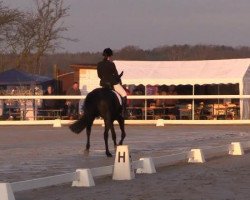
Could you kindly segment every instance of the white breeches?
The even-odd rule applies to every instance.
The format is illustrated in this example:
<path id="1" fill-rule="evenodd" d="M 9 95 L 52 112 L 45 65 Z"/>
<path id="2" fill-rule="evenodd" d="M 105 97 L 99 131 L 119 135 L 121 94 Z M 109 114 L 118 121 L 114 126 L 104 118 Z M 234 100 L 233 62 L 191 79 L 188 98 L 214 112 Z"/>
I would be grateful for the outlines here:
<path id="1" fill-rule="evenodd" d="M 119 84 L 115 85 L 114 86 L 114 90 L 118 93 L 123 97 L 127 96 L 127 94 L 123 87 Z"/>

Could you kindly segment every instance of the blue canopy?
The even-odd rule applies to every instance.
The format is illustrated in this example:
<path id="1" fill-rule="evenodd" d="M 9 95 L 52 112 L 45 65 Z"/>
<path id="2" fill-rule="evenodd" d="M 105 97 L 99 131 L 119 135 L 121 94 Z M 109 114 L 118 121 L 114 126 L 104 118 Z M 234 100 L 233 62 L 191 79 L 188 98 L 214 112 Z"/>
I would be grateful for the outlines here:
<path id="1" fill-rule="evenodd" d="M 11 69 L 0 73 L 0 85 L 26 85 L 37 84 L 41 84 L 53 80 L 53 78 L 48 77 L 44 76 L 36 75 L 28 73 L 25 72 L 20 70 L 15 69 Z"/>

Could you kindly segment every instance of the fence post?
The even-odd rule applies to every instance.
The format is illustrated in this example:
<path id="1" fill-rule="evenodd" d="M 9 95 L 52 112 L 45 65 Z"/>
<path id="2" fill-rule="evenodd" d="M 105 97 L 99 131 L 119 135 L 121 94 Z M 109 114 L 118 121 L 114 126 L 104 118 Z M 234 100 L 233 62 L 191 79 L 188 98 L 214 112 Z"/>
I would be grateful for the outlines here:
<path id="1" fill-rule="evenodd" d="M 95 185 L 92 174 L 91 173 L 90 169 L 78 169 L 76 170 L 77 174 L 78 180 L 73 181 L 72 186 L 79 187 L 88 187 L 95 186 Z"/>
<path id="2" fill-rule="evenodd" d="M 0 199 L 3 200 L 15 200 L 15 198 L 10 184 L 8 183 L 0 183 Z"/>
<path id="3" fill-rule="evenodd" d="M 151 174 L 156 173 L 156 171 L 154 163 L 152 158 L 150 157 L 148 158 L 140 158 L 140 161 L 142 161 L 142 168 L 138 168 L 136 172 L 137 173 L 144 173 Z"/>
<path id="4" fill-rule="evenodd" d="M 54 128 L 58 128 L 62 127 L 61 122 L 61 120 L 59 119 L 55 119 L 53 125 Z"/>
<path id="5" fill-rule="evenodd" d="M 204 155 L 202 150 L 200 149 L 191 149 L 191 150 L 188 154 L 188 159 L 189 157 L 188 162 L 191 163 L 204 163 L 205 161 Z"/>
<path id="6" fill-rule="evenodd" d="M 119 145 L 121 146 L 117 146 L 115 162 L 114 167 L 113 176 L 113 180 L 130 180 L 134 178 L 134 171 L 132 167 L 132 163 L 130 157 L 128 145 Z"/>
<path id="7" fill-rule="evenodd" d="M 244 151 L 240 142 L 232 142 L 229 146 L 229 154 L 232 155 L 244 155 Z"/>
<path id="8" fill-rule="evenodd" d="M 156 125 L 157 127 L 162 126 L 164 126 L 164 119 L 158 119 L 156 123 Z"/>

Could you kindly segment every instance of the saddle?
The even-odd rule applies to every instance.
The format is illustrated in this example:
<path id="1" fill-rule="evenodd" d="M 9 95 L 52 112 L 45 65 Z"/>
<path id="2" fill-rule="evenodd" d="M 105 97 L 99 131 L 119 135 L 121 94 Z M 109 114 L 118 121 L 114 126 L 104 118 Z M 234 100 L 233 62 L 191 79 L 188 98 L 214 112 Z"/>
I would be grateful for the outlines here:
<path id="1" fill-rule="evenodd" d="M 120 94 L 114 90 L 114 88 L 112 84 L 106 82 L 106 83 L 101 85 L 102 87 L 110 90 L 116 95 L 118 100 L 119 100 L 120 105 L 122 106 L 123 104 L 122 98 Z"/>

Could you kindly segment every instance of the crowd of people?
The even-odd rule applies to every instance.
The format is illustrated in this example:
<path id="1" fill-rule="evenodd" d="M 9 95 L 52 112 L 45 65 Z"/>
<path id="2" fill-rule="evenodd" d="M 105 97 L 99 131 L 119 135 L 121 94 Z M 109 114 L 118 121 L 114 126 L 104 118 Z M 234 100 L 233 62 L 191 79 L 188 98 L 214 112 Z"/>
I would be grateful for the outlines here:
<path id="1" fill-rule="evenodd" d="M 79 108 L 79 99 L 68 99 L 63 102 L 61 100 L 53 99 L 44 99 L 43 101 L 42 108 L 39 110 L 43 111 L 44 115 L 49 116 L 53 116 L 55 111 L 61 109 L 65 116 L 66 116 L 70 119 L 77 119 L 80 111 Z M 153 100 L 147 100 L 147 107 L 165 107 L 166 111 L 165 113 L 177 115 L 178 117 L 178 110 L 177 108 L 178 100 L 174 99 L 157 99 Z M 150 95 L 177 95 L 177 93 L 174 86 L 155 86 L 156 90 Z M 145 86 L 141 85 L 135 87 L 131 91 L 125 84 L 124 89 L 128 95 L 145 95 Z M 127 100 L 127 105 L 129 108 L 134 107 L 142 108 L 145 107 L 145 99 L 135 99 L 133 100 Z M 78 82 L 74 82 L 71 87 L 67 90 L 66 95 L 70 96 L 73 95 L 81 95 Z M 44 93 L 45 96 L 56 95 L 55 88 L 51 85 L 49 85 Z"/>
<path id="2" fill-rule="evenodd" d="M 55 112 L 59 111 L 64 113 L 69 119 L 76 119 L 78 118 L 79 110 L 79 99 L 68 99 L 64 102 L 59 101 L 55 99 L 44 99 L 43 102 L 42 108 L 39 110 L 42 112 L 47 116 L 50 117 L 50 116 L 53 117 Z M 70 95 L 68 96 L 75 95 L 81 95 L 78 82 L 74 82 L 72 86 L 67 90 L 66 95 Z M 49 85 L 44 93 L 44 95 L 48 96 L 51 95 L 51 96 L 56 95 L 55 91 L 53 87 L 54 86 Z"/>
<path id="3" fill-rule="evenodd" d="M 137 99 L 133 100 L 129 100 L 131 101 L 128 103 L 130 115 L 132 115 L 141 116 L 138 118 L 141 118 L 143 114 L 141 108 L 144 108 L 146 102 L 146 106 L 150 108 L 154 108 L 155 115 L 173 115 L 177 117 L 175 118 L 179 118 L 178 100 L 176 99 L 150 99 L 146 101 L 143 99 Z M 176 90 L 174 85 L 168 86 L 162 85 L 164 86 L 148 86 L 146 90 L 147 95 L 176 95 L 178 94 Z M 137 85 L 132 91 L 131 94 L 134 95 L 145 95 L 145 86 L 141 85 Z"/>
<path id="4" fill-rule="evenodd" d="M 127 99 L 126 104 L 127 108 L 126 111 L 125 118 L 130 119 L 144 119 L 145 115 L 145 112 L 149 112 L 154 111 L 154 116 L 168 119 L 169 116 L 175 117 L 171 119 L 183 119 L 181 114 L 183 105 L 191 105 L 191 102 L 183 102 L 187 100 L 179 100 L 174 98 L 160 99 L 155 98 L 146 100 L 144 99 Z M 55 117 L 55 112 L 60 111 L 61 115 L 69 119 L 76 119 L 79 117 L 79 113 L 82 113 L 80 109 L 82 105 L 79 105 L 80 99 L 68 99 L 64 101 L 60 100 L 52 99 L 44 99 L 42 106 L 40 109 L 43 113 L 42 115 L 50 117 Z M 136 86 L 132 85 L 123 85 L 124 90 L 127 95 L 158 95 L 169 96 L 181 94 L 183 93 L 182 88 L 177 86 L 172 85 L 168 86 L 164 85 L 160 86 L 148 86 L 140 85 Z M 207 107 L 207 103 L 203 102 L 195 102 L 196 109 L 195 112 L 199 112 L 200 119 L 207 119 L 211 114 L 211 109 Z M 66 95 L 70 96 L 73 95 L 81 95 L 78 82 L 74 82 L 71 87 L 67 90 Z M 44 93 L 45 96 L 52 95 L 57 95 L 53 87 L 54 86 L 49 85 Z M 145 107 L 148 107 L 147 111 L 145 111 Z M 150 116 L 150 112 L 146 115 Z M 188 109 L 191 110 L 191 108 Z"/>

